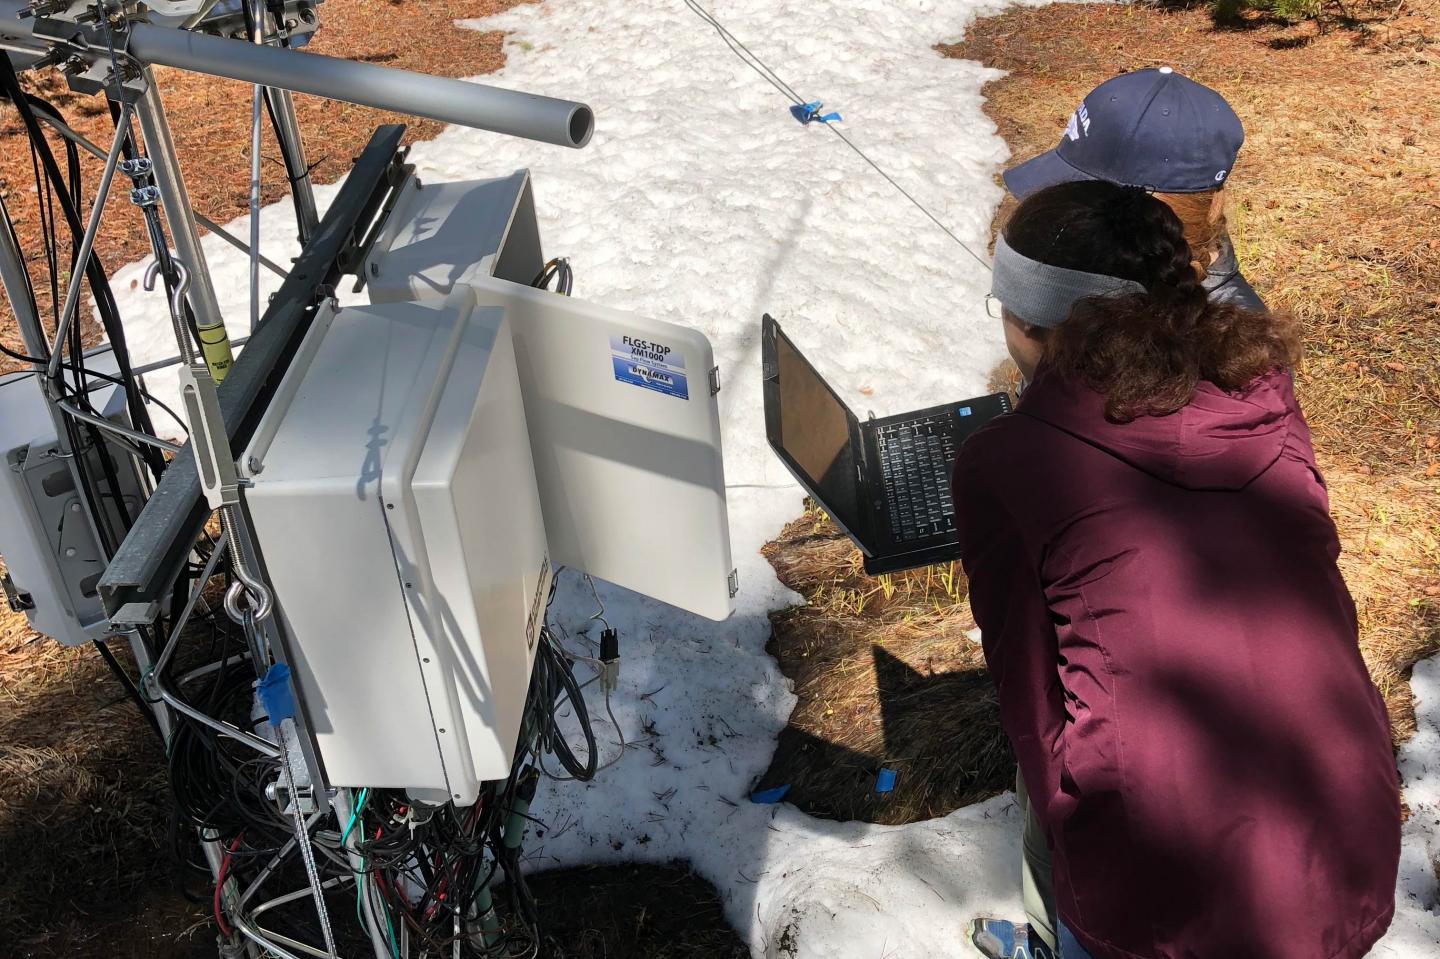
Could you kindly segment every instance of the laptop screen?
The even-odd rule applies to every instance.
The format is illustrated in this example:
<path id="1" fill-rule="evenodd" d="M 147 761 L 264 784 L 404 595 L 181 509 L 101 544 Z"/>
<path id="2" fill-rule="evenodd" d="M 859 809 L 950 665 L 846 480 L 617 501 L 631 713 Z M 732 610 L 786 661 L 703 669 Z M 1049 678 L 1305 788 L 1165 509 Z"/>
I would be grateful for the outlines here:
<path id="1" fill-rule="evenodd" d="M 778 393 L 778 425 L 772 412 L 769 416 L 772 428 L 777 424 L 779 435 L 770 438 L 803 474 L 802 479 L 822 505 L 847 532 L 859 535 L 865 528 L 861 521 L 853 437 L 854 416 L 777 326 L 774 339 Z"/>

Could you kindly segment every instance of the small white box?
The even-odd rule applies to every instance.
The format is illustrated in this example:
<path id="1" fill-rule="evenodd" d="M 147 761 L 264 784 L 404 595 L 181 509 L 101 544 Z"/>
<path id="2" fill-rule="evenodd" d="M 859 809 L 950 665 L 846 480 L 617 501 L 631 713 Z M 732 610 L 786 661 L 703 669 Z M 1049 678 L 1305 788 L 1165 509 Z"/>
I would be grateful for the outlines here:
<path id="1" fill-rule="evenodd" d="M 85 645 L 108 634 L 109 628 L 96 587 L 106 562 L 85 509 L 36 374 L 27 372 L 0 376 L 0 548 L 14 592 L 33 629 L 67 646 Z M 122 491 L 120 499 L 130 518 L 139 515 L 148 491 L 132 455 L 116 442 L 106 442 Z M 90 392 L 90 403 L 106 418 L 128 427 L 124 393 L 108 383 Z M 120 510 L 109 496 L 101 500 L 113 529 L 124 529 Z M 103 476 L 98 447 L 91 446 L 85 456 L 92 476 Z M 91 366 L 109 374 L 114 371 L 102 357 Z"/>
<path id="2" fill-rule="evenodd" d="M 464 287 L 440 301 L 321 310 L 241 462 L 258 464 L 243 498 L 296 660 L 291 663 L 330 784 L 403 788 L 422 801 L 474 803 L 481 782 L 507 777 L 513 760 L 551 574 L 509 324 L 501 308 L 476 308 L 474 294 Z"/>

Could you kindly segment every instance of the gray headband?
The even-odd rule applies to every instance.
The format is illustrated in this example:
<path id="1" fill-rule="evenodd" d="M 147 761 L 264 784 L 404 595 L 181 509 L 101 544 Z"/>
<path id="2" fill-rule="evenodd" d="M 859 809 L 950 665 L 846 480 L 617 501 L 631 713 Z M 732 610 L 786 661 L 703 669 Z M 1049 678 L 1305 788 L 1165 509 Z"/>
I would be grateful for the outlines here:
<path id="1" fill-rule="evenodd" d="M 1075 303 L 1087 297 L 1146 292 L 1142 284 L 1120 278 L 1057 267 L 1028 258 L 1014 251 L 1001 235 L 996 240 L 991 292 L 1000 303 L 1016 317 L 1031 325 L 1049 328 L 1060 325 L 1068 318 Z"/>

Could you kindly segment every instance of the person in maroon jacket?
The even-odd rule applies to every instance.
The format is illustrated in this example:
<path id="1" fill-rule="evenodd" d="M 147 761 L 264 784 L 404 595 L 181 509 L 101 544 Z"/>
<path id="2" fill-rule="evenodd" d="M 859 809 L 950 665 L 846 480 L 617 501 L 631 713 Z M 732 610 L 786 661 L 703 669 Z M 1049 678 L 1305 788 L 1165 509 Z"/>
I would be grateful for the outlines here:
<path id="1" fill-rule="evenodd" d="M 1352 959 L 1366 954 L 1391 923 L 1400 848 L 1400 799 L 1387 713 L 1358 651 L 1356 611 L 1337 566 L 1339 541 L 1288 370 L 1300 353 L 1290 320 L 1208 300 L 1173 212 L 1144 191 L 1103 182 L 1075 182 L 1043 189 L 1019 205 L 997 243 L 993 284 L 1013 357 L 1031 383 L 1013 413 L 986 426 L 961 447 L 952 487 L 964 567 L 1006 734 L 1017 756 L 1038 843 L 1026 843 L 1032 871 L 1050 873 L 1061 959 Z M 1052 956 L 1039 937 L 1008 955 Z"/>

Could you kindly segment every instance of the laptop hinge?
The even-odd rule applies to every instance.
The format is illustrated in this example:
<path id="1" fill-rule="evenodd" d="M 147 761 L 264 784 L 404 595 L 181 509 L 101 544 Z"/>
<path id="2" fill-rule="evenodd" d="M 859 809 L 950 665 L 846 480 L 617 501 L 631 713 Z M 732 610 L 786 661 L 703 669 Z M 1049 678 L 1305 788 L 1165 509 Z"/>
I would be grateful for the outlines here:
<path id="1" fill-rule="evenodd" d="M 865 427 L 867 423 L 857 424 L 855 444 L 858 446 L 859 454 L 856 459 L 857 481 L 857 487 L 864 498 L 869 499 L 869 488 L 868 477 L 869 473 L 867 436 Z"/>

